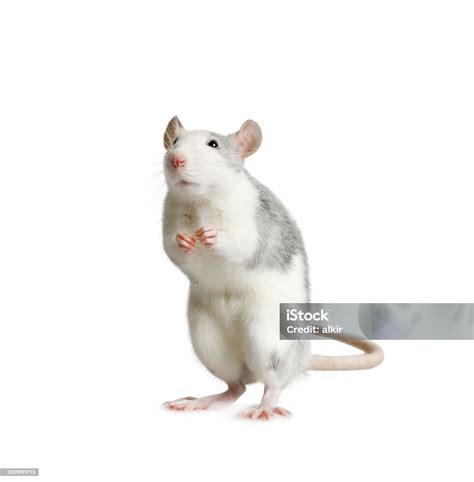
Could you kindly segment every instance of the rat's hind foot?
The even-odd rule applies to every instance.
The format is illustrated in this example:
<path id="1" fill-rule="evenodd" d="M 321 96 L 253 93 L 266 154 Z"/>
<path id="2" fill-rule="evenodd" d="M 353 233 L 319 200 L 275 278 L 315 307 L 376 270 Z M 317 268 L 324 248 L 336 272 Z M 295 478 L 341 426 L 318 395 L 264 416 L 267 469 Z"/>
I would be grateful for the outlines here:
<path id="1" fill-rule="evenodd" d="M 253 420 L 270 420 L 276 415 L 284 417 L 290 416 L 291 412 L 281 407 L 276 406 L 282 389 L 278 386 L 265 384 L 264 393 L 261 403 L 256 407 L 240 414 L 241 418 Z"/>
<path id="2" fill-rule="evenodd" d="M 179 411 L 183 411 L 206 410 L 216 408 L 233 402 L 239 398 L 245 391 L 245 386 L 241 385 L 229 386 L 228 390 L 222 393 L 199 398 L 191 397 L 187 397 L 164 403 L 164 407 L 170 410 Z"/>
<path id="3" fill-rule="evenodd" d="M 164 407 L 170 410 L 179 411 L 207 410 L 216 407 L 218 403 L 225 403 L 220 400 L 218 395 L 213 395 L 215 396 L 203 397 L 204 398 L 187 397 L 179 399 L 173 401 L 169 401 L 164 403 Z"/>
<path id="4" fill-rule="evenodd" d="M 240 416 L 241 418 L 253 420 L 270 420 L 276 415 L 287 417 L 291 416 L 291 412 L 281 407 L 273 407 L 259 406 L 255 408 L 241 413 Z"/>

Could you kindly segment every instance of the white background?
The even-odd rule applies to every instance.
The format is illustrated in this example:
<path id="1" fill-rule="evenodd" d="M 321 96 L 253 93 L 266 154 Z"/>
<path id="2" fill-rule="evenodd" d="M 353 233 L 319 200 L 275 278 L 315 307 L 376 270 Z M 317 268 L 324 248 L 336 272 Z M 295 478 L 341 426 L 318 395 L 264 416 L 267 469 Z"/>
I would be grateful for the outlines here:
<path id="1" fill-rule="evenodd" d="M 472 182 L 474 110 L 474 11 L 471 1 L 396 1 L 266 2 L 260 1 L 62 2 L 2 1 L 0 8 L 0 249 L 0 467 L 39 467 L 41 481 L 164 480 L 472 480 L 473 395 L 472 390 L 473 342 L 383 342 L 387 361 L 374 371 L 350 373 L 315 373 L 286 391 L 280 403 L 295 413 L 291 420 L 268 423 L 241 422 L 235 414 L 259 399 L 262 387 L 252 387 L 234 408 L 210 413 L 176 414 L 161 410 L 162 401 L 187 395 L 205 395 L 222 389 L 222 385 L 205 372 L 192 353 L 185 320 L 187 281 L 167 259 L 161 247 L 161 204 L 166 189 L 161 169 L 163 132 L 169 119 L 177 113 L 187 128 L 206 128 L 226 133 L 236 130 L 247 117 L 261 124 L 265 139 L 259 152 L 248 160 L 248 169 L 286 203 L 302 228 L 312 267 L 313 300 L 324 302 L 473 302 L 473 199 Z M 345 349 L 325 341 L 317 350 L 341 354 Z"/>

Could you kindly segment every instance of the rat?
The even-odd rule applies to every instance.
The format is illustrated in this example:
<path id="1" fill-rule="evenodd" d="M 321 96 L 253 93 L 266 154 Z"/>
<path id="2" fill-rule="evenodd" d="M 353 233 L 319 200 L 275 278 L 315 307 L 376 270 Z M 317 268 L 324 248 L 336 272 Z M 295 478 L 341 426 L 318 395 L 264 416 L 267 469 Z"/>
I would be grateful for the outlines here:
<path id="1" fill-rule="evenodd" d="M 205 410 L 234 402 L 244 393 L 248 384 L 263 383 L 263 397 L 258 405 L 241 413 L 242 418 L 264 420 L 279 416 L 286 417 L 291 413 L 278 405 L 280 394 L 287 385 L 309 370 L 345 370 L 373 368 L 383 361 L 383 352 L 379 346 L 369 340 L 354 340 L 338 333 L 328 336 L 363 350 L 365 354 L 344 356 L 321 356 L 311 354 L 309 340 L 281 340 L 279 326 L 279 303 L 308 303 L 310 299 L 309 267 L 302 236 L 297 224 L 279 199 L 247 171 L 244 160 L 258 150 L 262 141 L 261 129 L 255 121 L 247 120 L 234 134 L 224 135 L 204 130 L 186 130 L 176 115 L 170 121 L 164 134 L 164 173 L 168 188 L 163 208 L 163 245 L 168 257 L 188 278 L 190 283 L 187 314 L 192 345 L 198 358 L 212 374 L 228 385 L 224 392 L 199 398 L 189 396 L 164 403 L 167 409 L 179 411 Z"/>

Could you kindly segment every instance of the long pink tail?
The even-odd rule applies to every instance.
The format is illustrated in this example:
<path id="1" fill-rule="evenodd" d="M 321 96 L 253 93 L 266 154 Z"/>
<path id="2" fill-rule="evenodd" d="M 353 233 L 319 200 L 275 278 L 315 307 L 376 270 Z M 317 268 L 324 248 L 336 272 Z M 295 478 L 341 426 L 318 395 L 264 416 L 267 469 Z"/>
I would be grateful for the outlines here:
<path id="1" fill-rule="evenodd" d="M 346 337 L 348 336 L 331 334 L 332 335 L 323 335 L 329 338 L 347 344 L 363 351 L 365 354 L 342 356 L 327 356 L 312 354 L 308 369 L 321 371 L 326 370 L 342 371 L 343 370 L 360 370 L 373 368 L 383 362 L 384 354 L 380 346 L 373 342 L 368 340 L 359 340 Z"/>

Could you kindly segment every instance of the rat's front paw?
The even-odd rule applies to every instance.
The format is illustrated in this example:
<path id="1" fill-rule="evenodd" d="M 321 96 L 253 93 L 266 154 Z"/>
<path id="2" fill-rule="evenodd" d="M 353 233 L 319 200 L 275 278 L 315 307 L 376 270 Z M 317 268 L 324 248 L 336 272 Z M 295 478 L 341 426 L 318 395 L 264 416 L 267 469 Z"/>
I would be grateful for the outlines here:
<path id="1" fill-rule="evenodd" d="M 180 250 L 186 253 L 188 253 L 195 249 L 196 245 L 196 242 L 194 238 L 183 232 L 179 232 L 176 237 L 176 239 L 178 246 Z"/>
<path id="2" fill-rule="evenodd" d="M 198 230 L 197 230 L 195 234 L 195 238 L 199 240 L 203 245 L 209 247 L 213 246 L 216 242 L 217 238 L 217 229 L 213 226 L 205 226 L 207 227 L 202 227 Z"/>

